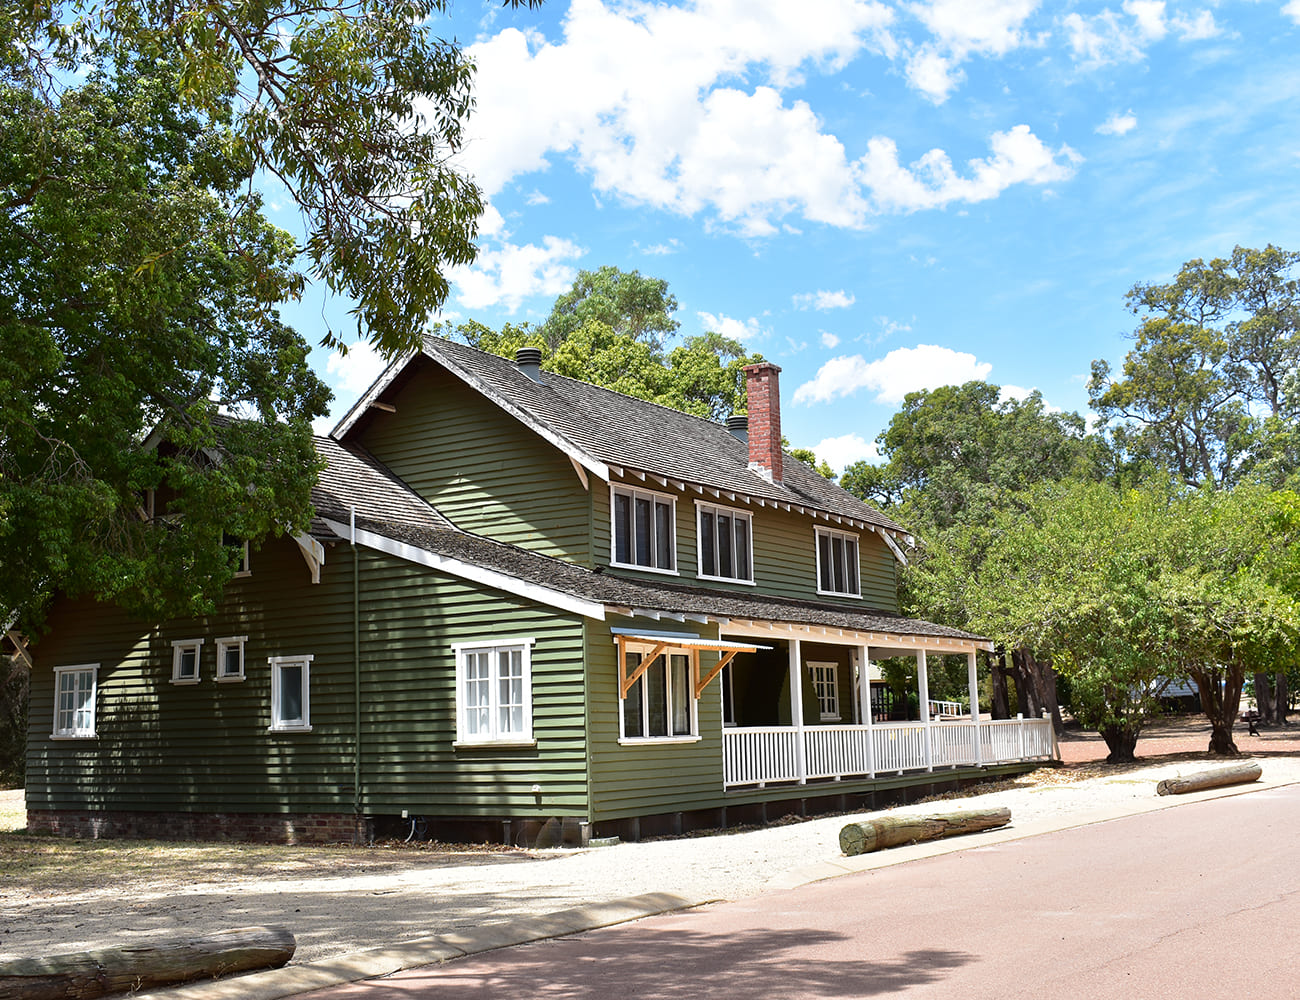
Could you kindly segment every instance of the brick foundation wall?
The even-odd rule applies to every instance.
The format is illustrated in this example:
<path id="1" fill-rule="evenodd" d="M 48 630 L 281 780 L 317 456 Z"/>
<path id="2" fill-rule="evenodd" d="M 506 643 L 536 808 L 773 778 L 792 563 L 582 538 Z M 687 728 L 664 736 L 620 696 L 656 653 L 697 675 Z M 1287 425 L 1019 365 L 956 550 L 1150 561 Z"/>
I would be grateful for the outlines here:
<path id="1" fill-rule="evenodd" d="M 61 810 L 29 810 L 27 815 L 28 832 L 91 839 L 137 839 L 235 841 L 299 844 L 366 843 L 370 836 L 367 821 L 350 814 L 276 814 Z"/>

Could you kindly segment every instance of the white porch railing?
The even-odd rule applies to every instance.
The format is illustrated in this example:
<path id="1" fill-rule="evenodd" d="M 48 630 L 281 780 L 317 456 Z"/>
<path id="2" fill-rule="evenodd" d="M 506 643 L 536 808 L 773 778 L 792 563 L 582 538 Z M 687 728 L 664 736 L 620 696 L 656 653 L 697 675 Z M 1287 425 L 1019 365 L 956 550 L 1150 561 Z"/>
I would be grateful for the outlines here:
<path id="1" fill-rule="evenodd" d="M 864 725 L 812 726 L 802 730 L 804 773 L 800 774 L 799 731 L 791 727 L 728 728 L 723 733 L 725 787 L 805 780 L 859 778 L 926 769 L 926 727 L 917 722 Z M 1017 719 L 1013 720 L 933 722 L 929 727 L 930 768 L 1010 763 L 1053 759 L 1051 719 Z M 976 751 L 977 727 L 979 744 L 978 757 Z"/>

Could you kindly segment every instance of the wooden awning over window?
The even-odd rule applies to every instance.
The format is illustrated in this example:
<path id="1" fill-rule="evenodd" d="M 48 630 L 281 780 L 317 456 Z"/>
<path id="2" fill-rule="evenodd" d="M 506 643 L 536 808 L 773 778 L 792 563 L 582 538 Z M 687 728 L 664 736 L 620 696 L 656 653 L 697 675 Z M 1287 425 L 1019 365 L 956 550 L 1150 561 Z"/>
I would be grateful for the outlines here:
<path id="1" fill-rule="evenodd" d="M 690 657 L 693 694 L 698 699 L 711 681 L 720 675 L 723 668 L 739 653 L 771 649 L 772 647 L 740 642 L 703 638 L 690 634 L 649 631 L 613 630 L 618 650 L 620 699 L 626 698 L 628 692 L 658 657 L 673 650 L 686 650 Z M 718 661 L 702 677 L 698 653 L 702 650 L 715 651 L 721 654 Z M 644 654 L 641 661 L 629 675 L 626 671 L 627 652 L 640 652 Z"/>

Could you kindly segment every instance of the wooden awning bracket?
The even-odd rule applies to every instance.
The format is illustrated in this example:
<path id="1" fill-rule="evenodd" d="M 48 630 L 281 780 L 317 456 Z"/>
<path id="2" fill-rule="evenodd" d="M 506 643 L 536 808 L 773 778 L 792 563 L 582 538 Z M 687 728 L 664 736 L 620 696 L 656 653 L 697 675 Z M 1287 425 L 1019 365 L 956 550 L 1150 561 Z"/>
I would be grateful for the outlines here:
<path id="1" fill-rule="evenodd" d="M 620 699 L 625 699 L 629 690 L 641 677 L 653 663 L 670 646 L 665 642 L 661 642 L 655 645 L 648 654 L 644 655 L 641 661 L 630 675 L 625 673 L 626 669 L 627 637 L 619 636 L 617 641 L 619 654 Z"/>
<path id="2" fill-rule="evenodd" d="M 695 698 L 700 698 L 710 682 L 716 677 L 720 675 L 723 669 L 737 654 L 740 650 L 730 650 L 723 653 L 717 662 L 703 678 L 699 677 L 698 655 L 694 657 L 695 665 L 695 673 L 697 677 L 695 685 Z"/>

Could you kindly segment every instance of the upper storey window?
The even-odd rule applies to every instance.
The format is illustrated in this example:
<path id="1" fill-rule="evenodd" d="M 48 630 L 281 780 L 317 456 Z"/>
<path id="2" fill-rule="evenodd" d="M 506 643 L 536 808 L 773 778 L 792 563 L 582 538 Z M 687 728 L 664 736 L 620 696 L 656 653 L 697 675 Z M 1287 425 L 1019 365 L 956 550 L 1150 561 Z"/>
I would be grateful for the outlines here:
<path id="1" fill-rule="evenodd" d="M 751 517 L 749 513 L 697 502 L 699 553 L 699 575 L 703 578 L 745 582 L 753 582 Z"/>
<path id="2" fill-rule="evenodd" d="M 860 597 L 858 535 L 820 527 L 815 529 L 816 539 L 816 556 L 819 594 Z"/>
<path id="3" fill-rule="evenodd" d="M 613 486 L 612 493 L 612 564 L 660 572 L 676 572 L 675 551 L 675 499 L 670 496 L 622 486 Z"/>

